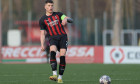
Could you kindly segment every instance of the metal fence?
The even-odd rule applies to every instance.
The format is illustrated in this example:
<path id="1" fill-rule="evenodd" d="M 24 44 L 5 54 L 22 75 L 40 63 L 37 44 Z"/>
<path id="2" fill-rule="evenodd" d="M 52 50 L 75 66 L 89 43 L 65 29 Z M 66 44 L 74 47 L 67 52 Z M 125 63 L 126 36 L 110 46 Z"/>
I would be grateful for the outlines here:
<path id="1" fill-rule="evenodd" d="M 140 30 L 138 29 L 136 30 L 123 30 L 119 33 L 121 34 L 120 37 L 120 42 L 122 46 L 140 46 Z M 105 46 L 109 46 L 113 44 L 111 42 L 113 41 L 111 41 L 113 37 L 113 31 L 111 30 L 106 30 L 104 31 L 103 32 L 103 45 Z"/>

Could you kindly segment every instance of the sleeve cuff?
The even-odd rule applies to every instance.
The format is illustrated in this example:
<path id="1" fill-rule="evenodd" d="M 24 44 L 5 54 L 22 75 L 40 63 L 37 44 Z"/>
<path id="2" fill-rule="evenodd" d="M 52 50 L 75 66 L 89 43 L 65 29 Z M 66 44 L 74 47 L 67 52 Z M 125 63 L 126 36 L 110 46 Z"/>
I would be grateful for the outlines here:
<path id="1" fill-rule="evenodd" d="M 42 30 L 46 30 L 44 29 L 39 29 Z"/>

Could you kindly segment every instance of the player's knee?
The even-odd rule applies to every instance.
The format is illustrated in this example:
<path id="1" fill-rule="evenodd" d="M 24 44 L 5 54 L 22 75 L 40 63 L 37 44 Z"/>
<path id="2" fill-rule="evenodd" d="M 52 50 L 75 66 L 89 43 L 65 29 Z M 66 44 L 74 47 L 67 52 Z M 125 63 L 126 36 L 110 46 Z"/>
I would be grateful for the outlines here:
<path id="1" fill-rule="evenodd" d="M 65 56 L 67 54 L 65 53 L 60 53 L 60 56 Z"/>
<path id="2" fill-rule="evenodd" d="M 61 49 L 60 52 L 60 56 L 65 56 L 66 54 L 66 49 Z"/>
<path id="3" fill-rule="evenodd" d="M 55 45 L 51 45 L 53 46 L 50 46 L 50 51 L 55 51 L 56 52 L 57 51 L 57 47 Z"/>

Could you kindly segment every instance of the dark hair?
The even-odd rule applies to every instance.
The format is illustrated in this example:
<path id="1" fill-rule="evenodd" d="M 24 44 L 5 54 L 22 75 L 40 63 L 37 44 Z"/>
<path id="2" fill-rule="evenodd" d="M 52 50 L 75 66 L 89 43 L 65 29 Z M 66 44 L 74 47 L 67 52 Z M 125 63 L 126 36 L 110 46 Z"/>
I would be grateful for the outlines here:
<path id="1" fill-rule="evenodd" d="M 53 0 L 46 0 L 45 3 L 45 4 L 49 3 L 53 3 Z"/>

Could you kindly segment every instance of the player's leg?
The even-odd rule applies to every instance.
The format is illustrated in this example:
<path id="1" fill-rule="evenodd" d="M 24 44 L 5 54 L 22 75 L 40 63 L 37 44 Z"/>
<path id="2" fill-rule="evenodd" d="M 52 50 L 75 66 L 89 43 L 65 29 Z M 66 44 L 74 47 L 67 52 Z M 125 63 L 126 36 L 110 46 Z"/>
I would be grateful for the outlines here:
<path id="1" fill-rule="evenodd" d="M 67 35 L 66 35 L 62 37 L 59 44 L 60 46 L 60 61 L 59 70 L 58 83 L 63 83 L 62 78 L 63 75 L 65 70 L 66 64 L 65 55 L 66 57 L 67 45 L 68 45 L 67 40 Z"/>
<path id="2" fill-rule="evenodd" d="M 58 83 L 63 83 L 62 78 L 63 74 L 65 70 L 66 63 L 65 58 L 66 53 L 66 49 L 60 49 L 60 59 L 59 70 Z"/>
<path id="3" fill-rule="evenodd" d="M 53 73 L 53 76 L 48 77 L 52 80 L 57 81 L 57 66 L 56 55 L 57 47 L 55 45 L 51 45 L 50 48 L 50 62 Z"/>

